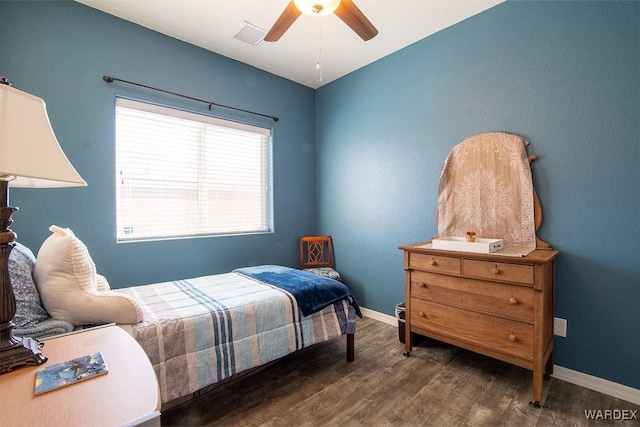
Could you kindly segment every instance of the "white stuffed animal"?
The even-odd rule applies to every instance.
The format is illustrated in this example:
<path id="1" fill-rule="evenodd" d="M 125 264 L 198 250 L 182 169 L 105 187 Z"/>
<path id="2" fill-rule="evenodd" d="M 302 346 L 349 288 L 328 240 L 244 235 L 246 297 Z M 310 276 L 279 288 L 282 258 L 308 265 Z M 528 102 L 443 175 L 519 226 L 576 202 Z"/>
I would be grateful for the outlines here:
<path id="1" fill-rule="evenodd" d="M 127 324 L 140 323 L 143 319 L 142 309 L 134 298 L 110 290 L 107 280 L 96 272 L 96 267 L 84 243 L 74 235 L 72 230 L 52 225 L 49 229 L 53 234 L 44 241 L 38 253 L 34 270 L 34 278 L 44 307 L 54 319 L 67 321 L 75 325 L 111 323 Z"/>

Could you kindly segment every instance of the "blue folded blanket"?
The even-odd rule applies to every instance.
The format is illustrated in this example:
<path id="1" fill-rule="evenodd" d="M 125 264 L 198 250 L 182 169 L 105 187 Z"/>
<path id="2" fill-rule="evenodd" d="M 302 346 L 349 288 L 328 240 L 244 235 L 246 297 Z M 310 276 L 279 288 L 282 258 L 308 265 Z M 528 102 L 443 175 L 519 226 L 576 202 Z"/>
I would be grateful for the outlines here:
<path id="1" fill-rule="evenodd" d="M 362 318 L 360 309 L 351 292 L 345 285 L 338 281 L 300 270 L 276 265 L 264 265 L 252 267 L 239 268 L 232 271 L 285 290 L 295 297 L 304 316 L 307 316 L 321 310 L 331 304 L 346 298 L 350 299 L 349 303 L 355 310 L 357 315 Z"/>
<path id="2" fill-rule="evenodd" d="M 30 337 L 36 339 L 42 339 L 62 334 L 68 333 L 74 330 L 74 325 L 68 322 L 51 318 L 49 318 L 40 322 L 36 326 L 29 328 L 14 328 L 12 332 L 16 337 Z"/>

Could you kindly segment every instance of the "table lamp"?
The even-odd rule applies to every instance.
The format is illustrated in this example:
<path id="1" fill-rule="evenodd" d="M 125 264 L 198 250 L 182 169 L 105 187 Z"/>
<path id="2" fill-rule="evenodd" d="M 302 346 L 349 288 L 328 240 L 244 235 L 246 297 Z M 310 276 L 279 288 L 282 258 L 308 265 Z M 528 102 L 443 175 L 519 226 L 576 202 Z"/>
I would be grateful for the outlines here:
<path id="1" fill-rule="evenodd" d="M 86 182 L 80 177 L 63 152 L 51 127 L 47 113 L 45 103 L 42 99 L 11 87 L 5 77 L 0 77 L 0 374 L 6 373 L 21 365 L 40 365 L 48 359 L 40 352 L 41 343 L 31 338 L 18 338 L 13 335 L 12 330 L 15 325 L 13 321 L 16 311 L 16 303 L 8 267 L 10 253 L 18 236 L 9 228 L 12 222 L 11 215 L 18 208 L 9 206 L 9 187 L 49 188 L 79 186 L 87 186 Z"/>

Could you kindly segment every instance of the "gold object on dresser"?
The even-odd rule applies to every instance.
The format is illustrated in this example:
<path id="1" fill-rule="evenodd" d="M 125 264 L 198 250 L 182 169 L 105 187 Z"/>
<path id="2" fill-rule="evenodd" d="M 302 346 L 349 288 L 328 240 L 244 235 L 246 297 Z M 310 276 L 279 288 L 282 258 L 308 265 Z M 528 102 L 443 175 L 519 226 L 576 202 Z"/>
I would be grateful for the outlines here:
<path id="1" fill-rule="evenodd" d="M 533 371 L 533 397 L 531 405 L 537 408 L 542 400 L 543 384 L 543 375 L 553 373 L 554 260 L 559 251 L 537 249 L 523 257 L 509 257 L 497 255 L 437 250 L 421 247 L 431 242 L 422 242 L 398 247 L 404 252 L 406 310 L 405 337 L 406 357 L 412 352 L 411 332 L 429 337 L 507 362 Z"/>

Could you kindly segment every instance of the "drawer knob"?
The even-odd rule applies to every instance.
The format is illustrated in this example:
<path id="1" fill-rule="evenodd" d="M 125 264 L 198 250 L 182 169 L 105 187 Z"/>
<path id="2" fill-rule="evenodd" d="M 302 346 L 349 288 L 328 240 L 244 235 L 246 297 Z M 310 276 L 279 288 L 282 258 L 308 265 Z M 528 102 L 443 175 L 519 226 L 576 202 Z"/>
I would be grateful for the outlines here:
<path id="1" fill-rule="evenodd" d="M 427 287 L 427 284 L 425 283 L 420 283 L 420 287 L 425 288 Z"/>
<path id="2" fill-rule="evenodd" d="M 430 262 L 431 267 L 432 266 L 436 266 L 437 264 L 437 263 L 433 257 Z"/>
<path id="3" fill-rule="evenodd" d="M 499 274 L 500 272 L 500 271 L 497 266 L 498 265 L 494 266 L 491 270 L 492 273 L 495 274 Z"/>
<path id="4" fill-rule="evenodd" d="M 516 298 L 512 297 L 509 300 L 510 304 L 514 304 L 512 305 L 518 304 L 518 300 Z"/>
<path id="5" fill-rule="evenodd" d="M 418 313 L 419 317 L 425 317 L 425 313 L 421 311 L 419 312 Z"/>
<path id="6" fill-rule="evenodd" d="M 517 342 L 518 338 L 515 335 L 511 334 L 509 336 L 509 340 L 513 342 Z"/>

